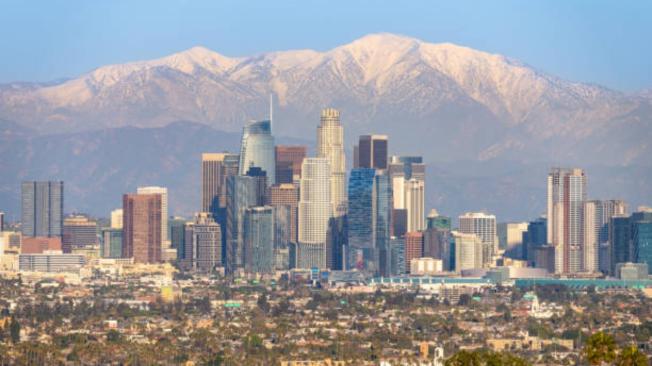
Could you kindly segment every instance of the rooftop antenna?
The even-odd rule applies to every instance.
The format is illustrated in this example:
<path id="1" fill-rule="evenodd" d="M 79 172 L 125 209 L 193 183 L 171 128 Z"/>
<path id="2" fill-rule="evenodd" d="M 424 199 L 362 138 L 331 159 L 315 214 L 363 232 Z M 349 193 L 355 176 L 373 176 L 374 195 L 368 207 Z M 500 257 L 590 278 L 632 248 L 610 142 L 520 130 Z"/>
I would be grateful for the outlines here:
<path id="1" fill-rule="evenodd" d="M 273 95 L 274 94 L 270 93 L 269 98 L 269 111 L 270 127 L 270 131 L 272 130 L 273 114 Z"/>

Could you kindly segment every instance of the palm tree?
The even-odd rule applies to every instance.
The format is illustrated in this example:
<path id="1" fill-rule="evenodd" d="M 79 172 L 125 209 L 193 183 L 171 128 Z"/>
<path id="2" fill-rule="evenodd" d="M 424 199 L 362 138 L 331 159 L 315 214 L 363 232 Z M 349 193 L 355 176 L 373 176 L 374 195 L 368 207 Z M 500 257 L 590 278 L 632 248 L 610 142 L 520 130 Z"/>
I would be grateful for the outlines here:
<path id="1" fill-rule="evenodd" d="M 616 359 L 615 366 L 648 366 L 648 357 L 639 351 L 637 347 L 633 345 L 631 345 L 623 348 Z"/>
<path id="2" fill-rule="evenodd" d="M 584 355 L 587 359 L 590 365 L 601 365 L 604 363 L 609 363 L 614 361 L 616 356 L 616 346 L 614 338 L 610 335 L 602 331 L 592 334 L 587 340 L 584 349 Z"/>

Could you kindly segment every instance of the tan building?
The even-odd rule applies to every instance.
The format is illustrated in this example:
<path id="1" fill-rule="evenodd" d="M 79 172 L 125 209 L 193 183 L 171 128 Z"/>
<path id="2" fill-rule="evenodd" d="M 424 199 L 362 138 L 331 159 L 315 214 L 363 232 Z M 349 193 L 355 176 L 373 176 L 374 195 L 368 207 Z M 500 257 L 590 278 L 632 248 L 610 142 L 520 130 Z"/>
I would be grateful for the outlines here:
<path id="1" fill-rule="evenodd" d="M 423 254 L 423 232 L 407 232 L 405 235 L 405 264 L 407 269 L 411 269 L 411 263 L 413 259 L 421 258 Z"/>
<path id="2" fill-rule="evenodd" d="M 126 258 L 134 257 L 134 262 L 139 263 L 153 263 L 160 262 L 162 258 L 161 241 L 162 211 L 162 199 L 160 194 L 125 194 L 123 197 L 123 244 L 122 255 Z"/>
<path id="3" fill-rule="evenodd" d="M 21 254 L 38 254 L 43 253 L 46 251 L 62 251 L 62 240 L 58 237 L 25 237 L 22 239 L 21 250 Z"/>
<path id="4" fill-rule="evenodd" d="M 337 217 L 346 214 L 347 198 L 346 183 L 345 178 L 346 172 L 344 146 L 344 137 L 343 128 L 340 122 L 340 112 L 332 108 L 326 108 L 321 111 L 320 124 L 317 130 L 317 156 L 328 159 L 330 167 L 330 184 L 331 190 L 330 195 L 331 199 L 333 216 Z"/>
<path id="5" fill-rule="evenodd" d="M 272 186 L 268 189 L 266 197 L 267 200 L 266 205 L 275 207 L 280 206 L 287 206 L 290 210 L 290 233 L 291 241 L 296 243 L 298 239 L 297 233 L 298 221 L 298 213 L 299 191 L 297 186 L 293 184 L 285 183 Z"/>
<path id="6" fill-rule="evenodd" d="M 226 207 L 226 180 L 229 175 L 238 175 L 238 165 L 239 155 L 230 153 L 203 153 L 201 170 L 202 178 L 202 212 L 208 212 L 215 213 L 219 207 Z"/>
<path id="7" fill-rule="evenodd" d="M 307 154 L 307 148 L 303 146 L 277 145 L 275 148 L 275 158 L 276 182 L 271 182 L 278 184 L 298 182 L 301 176 L 301 167 L 303 160 Z"/>

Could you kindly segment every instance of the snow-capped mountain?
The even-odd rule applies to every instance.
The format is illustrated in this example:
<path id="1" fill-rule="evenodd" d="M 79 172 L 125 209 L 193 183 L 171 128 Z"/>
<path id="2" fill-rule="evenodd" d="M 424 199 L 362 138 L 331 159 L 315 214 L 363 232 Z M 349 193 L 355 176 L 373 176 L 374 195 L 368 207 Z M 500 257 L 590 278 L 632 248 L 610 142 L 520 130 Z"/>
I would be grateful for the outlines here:
<path id="1" fill-rule="evenodd" d="M 238 131 L 246 119 L 266 117 L 268 94 L 276 94 L 276 133 L 302 137 L 313 136 L 320 109 L 329 105 L 341 109 L 348 140 L 352 140 L 357 134 L 371 132 L 389 133 L 394 146 L 435 158 L 440 157 L 474 159 L 511 158 L 579 162 L 606 159 L 613 164 L 649 163 L 652 124 L 651 99 L 645 94 L 631 96 L 599 86 L 565 81 L 503 56 L 450 44 L 434 44 L 391 34 L 372 34 L 326 52 L 303 50 L 277 52 L 233 59 L 199 46 L 156 60 L 104 66 L 82 76 L 53 85 L 12 84 L 0 87 L 0 119 L 16 122 L 41 132 L 89 130 L 121 126 L 155 127 L 181 120 L 204 123 L 225 131 Z"/>

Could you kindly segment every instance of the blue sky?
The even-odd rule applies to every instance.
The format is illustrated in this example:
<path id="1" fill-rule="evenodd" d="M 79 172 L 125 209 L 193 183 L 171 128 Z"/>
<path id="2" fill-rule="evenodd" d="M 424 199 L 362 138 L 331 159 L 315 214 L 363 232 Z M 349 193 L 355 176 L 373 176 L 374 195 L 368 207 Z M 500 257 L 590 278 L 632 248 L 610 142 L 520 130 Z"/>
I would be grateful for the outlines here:
<path id="1" fill-rule="evenodd" d="M 159 57 L 198 45 L 202 45 L 229 56 L 240 56 L 275 50 L 306 48 L 325 50 L 351 41 L 368 33 L 391 32 L 415 37 L 432 42 L 451 42 L 519 59 L 543 71 L 571 80 L 590 82 L 625 91 L 652 88 L 652 1 L 560 1 L 463 1 L 382 1 L 378 0 L 318 1 L 121 1 L 83 0 L 9 1 L 0 0 L 0 83 L 14 81 L 44 81 L 79 75 L 101 65 Z"/>

